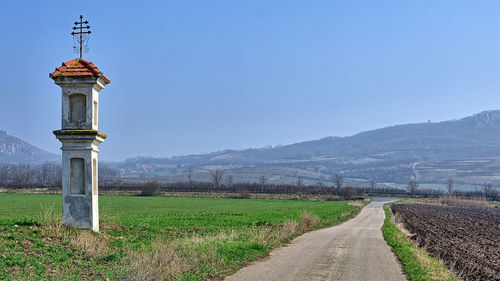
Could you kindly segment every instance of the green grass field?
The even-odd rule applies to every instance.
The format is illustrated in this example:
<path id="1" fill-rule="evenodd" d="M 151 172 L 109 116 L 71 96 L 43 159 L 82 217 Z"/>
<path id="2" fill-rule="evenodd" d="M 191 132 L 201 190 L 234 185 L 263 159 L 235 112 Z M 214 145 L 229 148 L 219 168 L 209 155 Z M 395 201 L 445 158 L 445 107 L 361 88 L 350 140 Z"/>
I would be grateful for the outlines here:
<path id="1" fill-rule="evenodd" d="M 317 201 L 191 198 L 103 196 L 99 199 L 101 230 L 98 234 L 85 230 L 67 228 L 61 225 L 61 195 L 19 194 L 0 193 L 0 280 L 38 279 L 59 280 L 104 280 L 108 278 L 112 280 L 201 280 L 224 277 L 234 272 L 246 263 L 264 256 L 273 248 L 306 231 L 336 224 L 355 216 L 362 207 L 350 205 L 348 201 Z"/>

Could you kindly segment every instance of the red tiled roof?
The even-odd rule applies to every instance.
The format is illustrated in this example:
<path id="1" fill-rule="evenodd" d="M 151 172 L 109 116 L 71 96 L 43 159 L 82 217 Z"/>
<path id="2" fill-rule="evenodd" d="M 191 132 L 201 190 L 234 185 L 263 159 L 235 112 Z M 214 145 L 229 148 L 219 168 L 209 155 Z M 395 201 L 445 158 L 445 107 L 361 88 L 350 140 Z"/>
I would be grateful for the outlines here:
<path id="1" fill-rule="evenodd" d="M 111 81 L 101 72 L 99 70 L 92 62 L 89 62 L 81 58 L 78 58 L 67 62 L 63 62 L 61 66 L 55 69 L 56 70 L 49 75 L 52 79 L 59 77 L 102 77 L 108 84 Z"/>

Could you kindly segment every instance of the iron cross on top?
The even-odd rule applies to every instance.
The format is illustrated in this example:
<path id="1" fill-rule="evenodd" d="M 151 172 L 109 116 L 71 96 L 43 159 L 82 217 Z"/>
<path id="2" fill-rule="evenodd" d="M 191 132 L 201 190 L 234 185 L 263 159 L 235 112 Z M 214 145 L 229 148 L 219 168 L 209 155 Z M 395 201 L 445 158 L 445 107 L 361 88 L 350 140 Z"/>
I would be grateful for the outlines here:
<path id="1" fill-rule="evenodd" d="M 78 42 L 79 48 L 79 54 L 80 54 L 79 58 L 82 58 L 82 49 L 85 42 L 88 41 L 88 35 L 92 32 L 89 30 L 90 26 L 88 25 L 88 21 L 83 21 L 83 17 L 84 16 L 80 15 L 80 21 L 73 24 L 75 25 L 73 28 L 74 31 L 71 33 L 74 37 L 74 41 Z M 75 50 L 76 52 L 76 46 L 74 46 Z M 86 26 L 83 25 L 85 24 Z"/>

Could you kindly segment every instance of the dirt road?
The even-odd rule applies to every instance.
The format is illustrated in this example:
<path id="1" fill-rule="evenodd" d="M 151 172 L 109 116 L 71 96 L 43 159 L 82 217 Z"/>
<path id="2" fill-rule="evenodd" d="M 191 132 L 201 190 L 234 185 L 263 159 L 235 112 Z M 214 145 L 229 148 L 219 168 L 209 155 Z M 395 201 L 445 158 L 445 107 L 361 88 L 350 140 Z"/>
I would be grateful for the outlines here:
<path id="1" fill-rule="evenodd" d="M 282 280 L 291 281 L 320 280 L 359 281 L 368 280 L 373 281 L 377 280 L 384 281 L 406 280 L 396 259 L 383 238 L 380 228 L 383 224 L 384 217 L 383 204 L 390 201 L 385 199 L 376 199 L 366 206 L 356 218 L 340 225 L 304 234 L 292 241 L 290 245 L 273 250 L 268 257 L 241 270 L 225 280 L 232 281 L 243 281 L 250 280 L 261 281 Z"/>

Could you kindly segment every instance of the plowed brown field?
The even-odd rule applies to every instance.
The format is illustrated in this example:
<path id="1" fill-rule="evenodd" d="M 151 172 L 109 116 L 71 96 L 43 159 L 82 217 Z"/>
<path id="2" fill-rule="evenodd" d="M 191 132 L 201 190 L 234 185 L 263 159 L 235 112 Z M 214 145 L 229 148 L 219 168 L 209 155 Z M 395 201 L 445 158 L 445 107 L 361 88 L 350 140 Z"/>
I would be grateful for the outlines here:
<path id="1" fill-rule="evenodd" d="M 423 248 L 433 256 L 444 261 L 445 265 L 453 271 L 456 275 L 464 280 L 500 280 L 500 210 L 491 208 L 448 207 L 444 206 L 414 204 L 410 205 L 391 205 L 395 218 L 400 221 L 411 234 L 411 238 L 418 246 Z"/>

